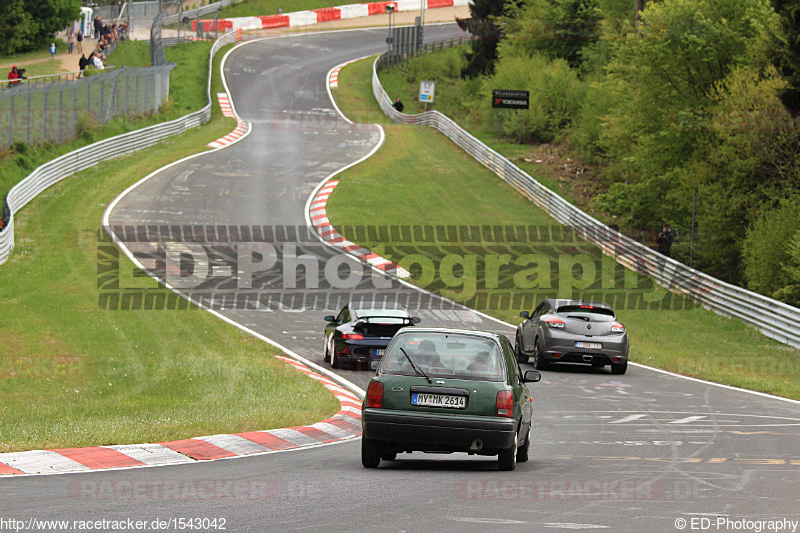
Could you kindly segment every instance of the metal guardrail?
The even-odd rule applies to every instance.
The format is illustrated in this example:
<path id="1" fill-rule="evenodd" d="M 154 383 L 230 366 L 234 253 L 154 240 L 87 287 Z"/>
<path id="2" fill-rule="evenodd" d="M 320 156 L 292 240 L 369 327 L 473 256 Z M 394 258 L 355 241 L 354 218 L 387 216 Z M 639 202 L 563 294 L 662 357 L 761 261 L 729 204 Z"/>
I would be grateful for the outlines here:
<path id="1" fill-rule="evenodd" d="M 381 85 L 377 72 L 386 57 L 380 56 L 374 61 L 372 82 L 374 95 L 385 114 L 398 123 L 424 125 L 437 129 L 478 161 L 511 185 L 559 222 L 570 228 L 580 237 L 598 246 L 603 252 L 631 270 L 653 279 L 660 285 L 673 292 L 685 295 L 701 305 L 722 315 L 737 318 L 761 331 L 764 335 L 800 349 L 800 309 L 719 280 L 662 255 L 642 244 L 608 227 L 582 211 L 544 186 L 500 154 L 484 144 L 445 115 L 437 111 L 429 111 L 416 115 L 403 114 L 393 108 L 391 99 Z"/>
<path id="2" fill-rule="evenodd" d="M 233 42 L 238 38 L 235 31 L 216 40 L 210 52 L 209 60 L 207 90 L 207 104 L 202 109 L 169 122 L 159 124 L 100 141 L 66 154 L 39 167 L 12 188 L 7 199 L 11 213 L 8 226 L 0 232 L 0 265 L 7 261 L 14 248 L 14 214 L 19 211 L 36 196 L 52 185 L 75 173 L 93 166 L 103 161 L 152 146 L 171 136 L 180 134 L 209 121 L 211 114 L 211 79 L 214 55 L 221 47 Z"/>
<path id="3" fill-rule="evenodd" d="M 220 9 L 242 2 L 244 0 L 220 0 L 222 1 L 211 3 L 209 5 L 190 10 L 171 14 L 165 17 L 163 23 L 165 25 L 178 23 L 183 17 L 190 19 L 196 19 L 202 16 L 215 13 Z"/>

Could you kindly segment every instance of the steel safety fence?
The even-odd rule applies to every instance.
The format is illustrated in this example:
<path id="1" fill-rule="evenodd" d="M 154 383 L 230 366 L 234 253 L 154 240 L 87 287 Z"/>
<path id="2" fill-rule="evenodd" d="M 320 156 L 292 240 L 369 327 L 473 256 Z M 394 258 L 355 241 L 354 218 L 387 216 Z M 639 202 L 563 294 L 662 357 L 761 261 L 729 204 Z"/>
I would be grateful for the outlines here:
<path id="1" fill-rule="evenodd" d="M 22 84 L 0 91 L 0 146 L 10 146 L 15 143 L 63 142 L 75 137 L 81 128 L 93 125 L 101 125 L 115 117 L 157 112 L 168 98 L 170 72 L 175 65 L 165 65 L 160 67 L 140 68 L 127 67 L 98 71 L 92 76 L 72 77 L 56 83 L 34 83 Z"/>
<path id="2" fill-rule="evenodd" d="M 599 247 L 603 252 L 630 270 L 651 278 L 661 286 L 675 293 L 682 294 L 705 307 L 725 316 L 734 317 L 756 328 L 769 337 L 800 349 L 800 309 L 722 281 L 665 256 L 605 225 L 568 202 L 462 128 L 447 116 L 435 110 L 415 115 L 402 114 L 393 108 L 393 102 L 380 83 L 377 70 L 385 63 L 385 56 L 380 56 L 374 61 L 372 81 L 374 95 L 384 113 L 397 123 L 429 126 L 441 132 L 475 159 L 532 201 L 557 221 L 572 230 L 577 236 Z M 456 44 L 444 42 L 439 46 L 446 47 Z M 431 42 L 430 48 L 437 47 Z"/>
<path id="3" fill-rule="evenodd" d="M 213 64 L 213 57 L 220 48 L 237 40 L 237 35 L 234 31 L 215 41 L 210 53 L 208 65 L 207 104 L 201 109 L 177 119 L 100 141 L 66 154 L 39 167 L 10 190 L 7 200 L 11 213 L 8 224 L 0 233 L 0 265 L 7 261 L 14 248 L 14 215 L 39 194 L 54 184 L 75 173 L 93 166 L 103 161 L 152 146 L 169 137 L 183 133 L 208 121 L 211 115 L 211 71 Z"/>

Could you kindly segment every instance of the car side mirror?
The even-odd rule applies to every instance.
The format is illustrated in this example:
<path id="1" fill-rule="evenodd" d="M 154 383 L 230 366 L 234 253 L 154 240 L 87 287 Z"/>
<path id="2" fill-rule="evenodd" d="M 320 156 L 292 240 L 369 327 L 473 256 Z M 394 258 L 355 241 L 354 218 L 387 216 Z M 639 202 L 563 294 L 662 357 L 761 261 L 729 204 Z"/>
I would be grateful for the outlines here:
<path id="1" fill-rule="evenodd" d="M 528 311 L 523 311 L 519 313 L 519 316 L 525 318 L 525 319 L 529 319 L 530 318 L 529 313 Z"/>
<path id="2" fill-rule="evenodd" d="M 412 317 L 411 320 L 412 323 L 415 324 L 419 324 L 421 321 L 422 320 L 418 317 Z"/>
<path id="3" fill-rule="evenodd" d="M 537 382 L 541 380 L 541 373 L 536 370 L 529 370 L 524 373 L 522 382 L 526 383 L 533 382 Z"/>
<path id="4" fill-rule="evenodd" d="M 324 319 L 326 322 L 335 323 L 336 321 L 336 319 L 334 315 L 328 315 L 324 317 Z"/>

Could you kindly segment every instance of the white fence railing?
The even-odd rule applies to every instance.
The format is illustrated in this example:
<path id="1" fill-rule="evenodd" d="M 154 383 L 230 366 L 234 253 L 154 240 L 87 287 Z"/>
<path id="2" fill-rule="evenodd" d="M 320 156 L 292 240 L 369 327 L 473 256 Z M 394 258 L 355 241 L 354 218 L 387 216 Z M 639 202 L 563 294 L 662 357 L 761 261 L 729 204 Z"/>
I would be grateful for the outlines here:
<path id="1" fill-rule="evenodd" d="M 373 92 L 383 111 L 396 122 L 404 124 L 416 124 L 430 126 L 441 132 L 478 161 L 511 185 L 563 225 L 572 228 L 577 235 L 601 248 L 603 252 L 631 270 L 654 279 L 657 283 L 673 292 L 683 294 L 705 307 L 723 315 L 737 318 L 755 327 L 770 338 L 800 348 L 800 310 L 788 305 L 719 280 L 662 255 L 642 244 L 608 227 L 582 211 L 542 185 L 507 159 L 478 140 L 445 115 L 437 111 L 429 111 L 416 115 L 399 114 L 392 106 L 393 101 L 383 88 L 377 74 L 379 63 L 385 61 L 381 55 L 373 65 Z"/>
<path id="2" fill-rule="evenodd" d="M 221 47 L 236 41 L 237 35 L 234 31 L 221 37 L 212 46 L 209 58 L 207 90 L 207 103 L 202 109 L 169 122 L 159 124 L 97 142 L 59 157 L 39 167 L 9 191 L 7 200 L 10 208 L 11 214 L 7 227 L 0 232 L 0 265 L 7 261 L 14 248 L 14 214 L 20 210 L 35 197 L 50 186 L 75 173 L 93 166 L 103 161 L 152 146 L 171 136 L 180 134 L 209 121 L 211 113 L 211 81 L 214 55 Z"/>

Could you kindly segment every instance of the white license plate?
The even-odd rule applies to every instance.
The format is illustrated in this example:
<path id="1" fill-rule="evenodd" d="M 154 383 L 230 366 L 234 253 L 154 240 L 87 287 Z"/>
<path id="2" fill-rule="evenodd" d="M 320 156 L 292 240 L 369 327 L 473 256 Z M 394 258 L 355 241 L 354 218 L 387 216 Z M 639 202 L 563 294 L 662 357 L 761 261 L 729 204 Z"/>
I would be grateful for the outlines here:
<path id="1" fill-rule="evenodd" d="M 375 354 L 376 356 L 380 356 L 382 357 L 385 353 L 385 349 L 375 349 Z"/>
<path id="2" fill-rule="evenodd" d="M 586 342 L 576 341 L 574 345 L 578 348 L 601 349 L 602 349 L 602 343 Z"/>
<path id="3" fill-rule="evenodd" d="M 411 404 L 419 406 L 429 406 L 451 408 L 462 409 L 466 407 L 466 397 L 462 396 L 435 394 L 418 393 L 412 393 Z"/>

